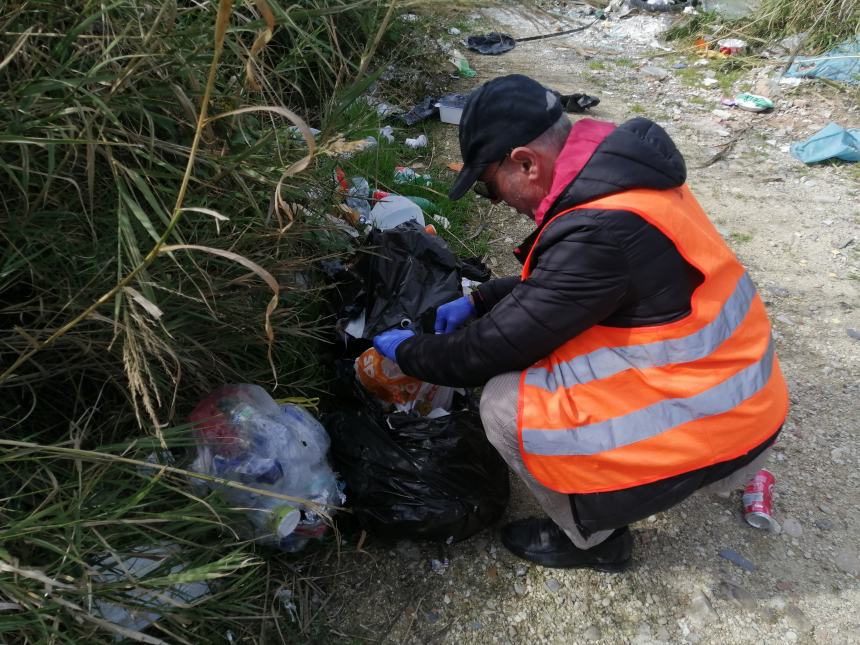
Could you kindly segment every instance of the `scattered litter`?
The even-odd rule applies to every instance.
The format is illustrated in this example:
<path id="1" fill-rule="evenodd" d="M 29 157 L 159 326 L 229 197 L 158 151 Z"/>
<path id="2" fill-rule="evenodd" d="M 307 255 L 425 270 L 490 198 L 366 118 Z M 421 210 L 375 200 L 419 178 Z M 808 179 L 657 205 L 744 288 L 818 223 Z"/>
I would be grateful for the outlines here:
<path id="1" fill-rule="evenodd" d="M 400 117 L 407 126 L 412 126 L 437 114 L 438 110 L 436 104 L 437 100 L 433 97 L 426 97 L 414 106 L 405 114 Z"/>
<path id="2" fill-rule="evenodd" d="M 293 599 L 294 597 L 292 590 L 282 587 L 276 591 L 275 596 L 281 603 L 282 607 L 286 610 L 287 614 L 292 622 L 296 622 L 298 619 L 297 607 Z"/>
<path id="3" fill-rule="evenodd" d="M 442 560 L 436 559 L 431 559 L 429 564 L 432 572 L 440 575 L 444 575 L 447 571 L 450 565 L 450 562 L 448 558 Z"/>
<path id="4" fill-rule="evenodd" d="M 774 476 L 767 469 L 761 469 L 744 489 L 742 500 L 744 517 L 748 524 L 758 529 L 773 529 L 774 521 L 772 508 L 773 498 L 773 489 L 775 482 Z"/>
<path id="5" fill-rule="evenodd" d="M 106 556 L 94 564 L 96 572 L 91 579 L 98 584 L 113 584 L 119 589 L 129 589 L 118 593 L 129 603 L 118 604 L 97 598 L 93 600 L 93 614 L 109 622 L 129 630 L 142 631 L 162 617 L 156 609 L 167 606 L 174 607 L 188 604 L 210 593 L 210 588 L 205 581 L 180 582 L 166 587 L 159 585 L 157 589 L 145 589 L 146 579 L 150 574 L 162 580 L 168 576 L 180 577 L 188 566 L 180 562 L 181 550 L 177 544 L 164 543 L 156 546 L 143 546 L 132 549 L 125 557 L 118 559 L 113 555 Z"/>
<path id="6" fill-rule="evenodd" d="M 728 97 L 722 97 L 720 101 L 721 105 L 732 107 L 736 105 L 735 100 L 734 98 Z"/>
<path id="7" fill-rule="evenodd" d="M 557 92 L 553 92 L 559 99 L 566 112 L 571 113 L 583 113 L 587 110 L 598 105 L 601 102 L 599 98 L 580 93 L 571 94 L 567 95 L 563 95 Z"/>
<path id="8" fill-rule="evenodd" d="M 399 18 L 402 22 L 412 23 L 417 22 L 420 17 L 415 14 L 411 13 L 402 14 Z"/>
<path id="9" fill-rule="evenodd" d="M 747 53 L 748 44 L 744 40 L 735 38 L 729 38 L 725 39 L 721 39 L 717 43 L 720 52 L 728 56 L 739 55 Z"/>
<path id="10" fill-rule="evenodd" d="M 689 66 L 686 63 L 682 62 L 678 62 L 673 65 L 674 70 L 675 69 L 685 69 Z"/>
<path id="11" fill-rule="evenodd" d="M 389 195 L 375 204 L 369 214 L 369 221 L 380 230 L 385 230 L 393 228 L 407 221 L 413 220 L 417 222 L 423 227 L 425 223 L 421 207 L 416 204 L 408 198 L 398 195 Z"/>
<path id="12" fill-rule="evenodd" d="M 435 222 L 442 226 L 443 229 L 449 230 L 451 225 L 449 219 L 439 214 L 435 214 L 431 216 Z"/>
<path id="13" fill-rule="evenodd" d="M 387 125 L 379 130 L 379 136 L 384 139 L 390 144 L 394 143 L 394 138 L 392 126 Z"/>
<path id="14" fill-rule="evenodd" d="M 725 559 L 748 572 L 754 572 L 757 568 L 752 562 L 733 550 L 729 549 L 724 549 L 719 552 L 720 557 Z"/>
<path id="15" fill-rule="evenodd" d="M 847 129 L 835 123 L 831 123 L 805 141 L 791 144 L 790 149 L 793 156 L 807 164 L 811 164 L 834 158 L 850 162 L 860 161 L 860 129 Z"/>
<path id="16" fill-rule="evenodd" d="M 459 124 L 468 96 L 461 94 L 449 94 L 440 98 L 437 104 L 439 111 L 440 119 L 443 123 L 454 124 Z"/>
<path id="17" fill-rule="evenodd" d="M 449 61 L 453 64 L 460 76 L 470 78 L 477 76 L 477 73 L 470 67 L 468 62 L 464 55 L 455 48 L 453 48 L 448 52 L 449 56 Z"/>
<path id="18" fill-rule="evenodd" d="M 749 93 L 742 93 L 734 98 L 734 104 L 741 109 L 752 112 L 766 112 L 772 110 L 774 106 L 772 100 L 762 96 Z"/>
<path id="19" fill-rule="evenodd" d="M 461 30 L 455 27 L 452 27 L 448 29 L 448 34 L 456 36 L 461 34 Z"/>
<path id="20" fill-rule="evenodd" d="M 454 172 L 458 172 L 459 173 L 462 169 L 464 165 L 462 162 L 449 162 L 446 167 L 450 170 Z"/>
<path id="21" fill-rule="evenodd" d="M 681 12 L 691 4 L 685 0 L 675 1 L 677 0 L 628 0 L 631 7 L 649 12 L 670 13 Z"/>
<path id="22" fill-rule="evenodd" d="M 405 145 L 412 149 L 416 149 L 425 147 L 429 144 L 426 135 L 422 134 L 415 138 L 407 138 L 405 141 Z"/>
<path id="23" fill-rule="evenodd" d="M 715 86 L 719 84 L 719 81 L 715 78 L 704 78 L 703 80 L 702 78 L 702 83 L 707 87 L 711 87 Z"/>
<path id="24" fill-rule="evenodd" d="M 842 43 L 822 56 L 797 59 L 784 74 L 789 77 L 796 77 L 819 78 L 852 84 L 860 84 L 860 34 Z"/>
<path id="25" fill-rule="evenodd" d="M 287 501 L 265 493 L 292 496 L 322 506 L 341 505 L 345 500 L 338 481 L 327 461 L 329 438 L 324 428 L 301 406 L 290 404 L 278 405 L 261 386 L 246 384 L 221 386 L 201 401 L 190 415 L 197 443 L 197 454 L 190 470 L 245 484 L 261 492 L 251 492 L 208 481 L 194 481 L 198 488 L 215 491 L 231 505 L 243 509 L 250 524 L 250 535 L 262 543 L 290 552 L 298 551 L 312 538 L 320 537 L 328 530 L 324 520 L 318 513 L 319 507 L 295 501 Z"/>
<path id="26" fill-rule="evenodd" d="M 486 55 L 499 55 L 511 50 L 516 46 L 516 42 L 511 36 L 497 32 L 480 35 L 470 35 L 465 41 L 467 48 L 478 53 Z"/>
<path id="27" fill-rule="evenodd" d="M 798 87 L 803 81 L 803 77 L 794 77 L 782 76 L 778 82 L 781 85 L 791 87 Z"/>
<path id="28" fill-rule="evenodd" d="M 426 186 L 431 186 L 433 182 L 431 176 L 427 174 L 422 175 L 418 173 L 412 168 L 401 166 L 395 167 L 394 180 L 396 184 L 416 184 Z"/>

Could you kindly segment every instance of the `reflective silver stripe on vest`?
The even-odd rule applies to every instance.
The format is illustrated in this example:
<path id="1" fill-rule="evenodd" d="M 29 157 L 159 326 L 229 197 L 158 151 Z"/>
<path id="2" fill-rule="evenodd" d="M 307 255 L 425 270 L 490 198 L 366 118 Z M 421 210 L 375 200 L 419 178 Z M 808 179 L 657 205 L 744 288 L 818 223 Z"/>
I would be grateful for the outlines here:
<path id="1" fill-rule="evenodd" d="M 553 392 L 560 388 L 565 388 L 607 378 L 630 368 L 639 369 L 691 362 L 709 355 L 731 336 L 744 319 L 755 296 L 755 287 L 748 273 L 743 273 L 734 290 L 715 319 L 700 330 L 689 336 L 644 344 L 610 348 L 602 348 L 553 366 L 552 371 L 542 368 L 528 368 L 524 383 Z"/>
<path id="2" fill-rule="evenodd" d="M 772 372 L 774 358 L 773 339 L 761 359 L 723 382 L 695 396 L 664 400 L 626 415 L 601 422 L 569 429 L 555 430 L 524 428 L 522 434 L 525 451 L 532 454 L 550 456 L 578 456 L 591 455 L 625 446 L 654 437 L 682 424 L 730 411 L 757 393 L 767 384 Z"/>

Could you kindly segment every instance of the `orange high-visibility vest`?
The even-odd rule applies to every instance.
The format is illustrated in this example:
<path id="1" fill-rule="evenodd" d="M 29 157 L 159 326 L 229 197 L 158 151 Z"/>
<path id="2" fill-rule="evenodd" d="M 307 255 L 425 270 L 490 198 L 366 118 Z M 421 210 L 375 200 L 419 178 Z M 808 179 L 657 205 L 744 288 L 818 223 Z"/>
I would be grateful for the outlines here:
<path id="1" fill-rule="evenodd" d="M 763 443 L 779 429 L 788 411 L 788 392 L 776 358 L 765 308 L 748 274 L 719 235 L 687 187 L 662 191 L 646 189 L 630 190 L 585 203 L 556 215 L 553 219 L 581 209 L 624 210 L 638 215 L 667 235 L 685 259 L 702 273 L 705 279 L 692 295 L 690 315 L 672 323 L 634 328 L 592 326 L 522 373 L 519 392 L 518 427 L 522 457 L 530 472 L 546 487 L 563 493 L 593 493 L 619 490 L 653 482 L 737 458 Z M 522 279 L 528 278 L 538 237 L 524 264 Z"/>

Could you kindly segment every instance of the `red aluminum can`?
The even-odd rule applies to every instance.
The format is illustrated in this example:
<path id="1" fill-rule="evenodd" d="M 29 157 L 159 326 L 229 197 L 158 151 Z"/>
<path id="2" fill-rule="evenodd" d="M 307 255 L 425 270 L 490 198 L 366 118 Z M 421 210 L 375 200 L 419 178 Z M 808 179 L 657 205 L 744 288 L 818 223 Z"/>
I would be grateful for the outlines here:
<path id="1" fill-rule="evenodd" d="M 772 515 L 773 489 L 775 478 L 768 470 L 762 468 L 745 488 L 742 500 L 745 520 L 753 527 L 763 529 L 772 529 L 774 525 L 774 520 Z"/>

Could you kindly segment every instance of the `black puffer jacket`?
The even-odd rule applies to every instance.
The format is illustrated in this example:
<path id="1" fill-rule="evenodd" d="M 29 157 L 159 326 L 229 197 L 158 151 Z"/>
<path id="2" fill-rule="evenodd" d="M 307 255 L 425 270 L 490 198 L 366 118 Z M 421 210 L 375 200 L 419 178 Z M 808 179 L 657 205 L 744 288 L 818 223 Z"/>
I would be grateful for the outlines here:
<path id="1" fill-rule="evenodd" d="M 398 347 L 397 360 L 403 372 L 429 382 L 453 386 L 476 386 L 501 373 L 526 369 L 574 336 L 595 324 L 628 327 L 666 323 L 688 314 L 692 293 L 703 277 L 683 259 L 668 238 L 637 215 L 624 211 L 580 210 L 548 223 L 554 214 L 581 203 L 624 190 L 636 188 L 669 189 L 682 185 L 686 178 L 685 162 L 666 132 L 648 119 L 636 118 L 614 129 L 612 125 L 586 119 L 576 123 L 559 160 L 577 174 L 562 190 L 544 218 L 546 227 L 537 246 L 530 279 L 523 281 L 517 276 L 490 281 L 479 289 L 475 299 L 480 317 L 462 330 L 448 335 L 428 335 L 407 340 Z M 540 231 L 541 226 L 515 251 L 522 262 Z M 580 167 L 570 159 L 588 160 Z"/>

